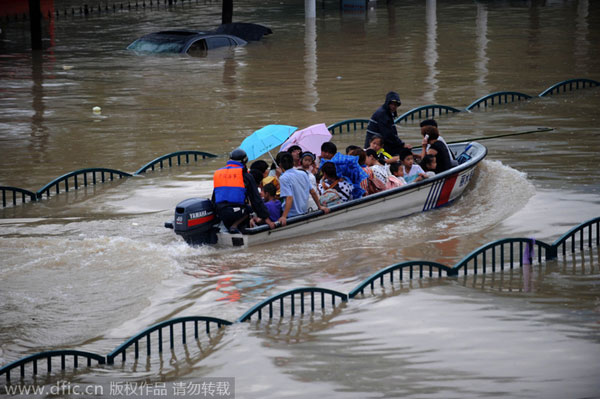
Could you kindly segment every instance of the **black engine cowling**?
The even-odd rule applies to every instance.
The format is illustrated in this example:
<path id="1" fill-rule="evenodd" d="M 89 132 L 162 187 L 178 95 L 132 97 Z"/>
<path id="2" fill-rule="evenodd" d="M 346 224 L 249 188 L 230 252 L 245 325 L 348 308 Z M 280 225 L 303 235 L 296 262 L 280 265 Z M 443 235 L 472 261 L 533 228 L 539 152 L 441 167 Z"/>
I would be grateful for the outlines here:
<path id="1" fill-rule="evenodd" d="M 187 243 L 191 245 L 216 244 L 219 220 L 210 200 L 203 198 L 189 198 L 176 205 L 174 220 L 172 224 L 166 223 L 165 227 L 173 228 L 176 234 L 182 236 Z"/>

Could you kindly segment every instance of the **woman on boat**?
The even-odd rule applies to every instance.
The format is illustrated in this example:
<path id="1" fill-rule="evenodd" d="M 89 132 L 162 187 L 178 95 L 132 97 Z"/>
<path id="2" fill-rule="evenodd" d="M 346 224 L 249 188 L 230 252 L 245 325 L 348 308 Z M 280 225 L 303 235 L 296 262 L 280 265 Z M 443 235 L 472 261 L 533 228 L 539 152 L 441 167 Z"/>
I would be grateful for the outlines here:
<path id="1" fill-rule="evenodd" d="M 433 126 L 426 126 L 422 129 L 425 136 L 422 143 L 422 154 L 433 155 L 436 159 L 436 169 L 433 171 L 437 174 L 441 173 L 451 168 L 452 165 L 447 146 L 439 138 L 439 132 L 437 128 Z"/>

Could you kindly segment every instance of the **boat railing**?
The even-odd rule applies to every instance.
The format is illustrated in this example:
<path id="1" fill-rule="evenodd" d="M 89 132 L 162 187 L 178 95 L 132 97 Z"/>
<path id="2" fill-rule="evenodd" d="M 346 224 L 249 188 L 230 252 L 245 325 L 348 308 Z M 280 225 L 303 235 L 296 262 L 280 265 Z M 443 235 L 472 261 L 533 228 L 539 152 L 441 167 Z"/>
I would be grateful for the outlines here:
<path id="1" fill-rule="evenodd" d="M 72 188 L 78 190 L 81 186 L 86 187 L 89 185 L 96 185 L 99 179 L 103 183 L 108 180 L 113 181 L 117 175 L 119 179 L 132 176 L 130 173 L 124 172 L 119 170 L 104 168 L 87 168 L 70 172 L 59 177 L 53 180 L 36 192 L 38 199 L 41 199 L 45 193 L 47 199 L 51 196 L 51 191 L 55 191 L 56 195 L 60 193 L 60 183 L 63 183 L 64 192 L 69 192 L 69 180 L 72 179 Z"/>
<path id="2" fill-rule="evenodd" d="M 409 261 L 391 265 L 375 273 L 363 281 L 348 294 L 350 298 L 354 298 L 358 294 L 363 294 L 368 285 L 373 292 L 375 286 L 375 282 L 379 279 L 379 286 L 384 287 L 385 276 L 388 276 L 390 284 L 394 284 L 394 275 L 397 270 L 397 281 L 402 281 L 414 278 L 415 274 L 421 279 L 425 277 L 433 277 L 435 272 L 438 277 L 442 277 L 444 271 L 446 276 L 450 276 L 455 274 L 452 268 L 436 262 L 419 260 L 415 261 Z"/>
<path id="3" fill-rule="evenodd" d="M 338 298 L 343 302 L 347 302 L 348 298 L 347 294 L 329 289 L 316 287 L 303 287 L 286 291 L 268 298 L 257 304 L 241 316 L 237 321 L 240 322 L 251 321 L 251 317 L 256 313 L 258 320 L 262 320 L 263 309 L 268 306 L 268 314 L 270 319 L 274 318 L 274 305 L 278 305 L 279 311 L 279 316 L 283 317 L 285 313 L 285 303 L 289 301 L 289 314 L 294 317 L 297 305 L 296 296 L 298 300 L 300 314 L 304 314 L 306 309 L 305 304 L 305 295 L 308 296 L 310 311 L 314 312 L 317 304 L 320 304 L 321 309 L 325 309 L 327 303 L 326 298 L 329 295 L 332 307 L 336 307 L 336 298 Z M 315 298 L 315 294 L 319 294 L 320 300 Z"/>
<path id="4" fill-rule="evenodd" d="M 370 119 L 347 119 L 349 120 L 344 120 L 333 124 L 327 127 L 333 136 L 338 130 L 338 133 L 343 133 L 345 127 L 346 132 L 350 132 L 352 127 L 352 131 L 362 130 L 366 129 Z"/>
<path id="5" fill-rule="evenodd" d="M 2 204 L 5 208 L 9 202 L 9 198 L 6 197 L 8 193 L 8 197 L 12 197 L 11 203 L 15 206 L 18 204 L 17 200 L 20 196 L 20 205 L 29 202 L 33 202 L 37 200 L 37 194 L 25 189 L 9 186 L 0 186 L 0 190 L 2 193 Z"/>
<path id="6" fill-rule="evenodd" d="M 210 158 L 215 158 L 216 155 L 209 153 L 201 151 L 189 150 L 184 150 L 166 154 L 151 161 L 144 165 L 133 174 L 135 175 L 139 175 L 146 172 L 150 168 L 153 172 L 157 164 L 162 170 L 166 162 L 169 167 L 173 166 L 173 160 L 176 159 L 178 165 L 182 165 L 182 159 L 185 159 L 185 163 L 188 164 L 190 163 L 190 158 L 193 157 L 193 160 L 197 162 L 199 158 L 203 159 Z"/>
<path id="7" fill-rule="evenodd" d="M 130 346 L 134 345 L 134 355 L 135 359 L 139 358 L 140 341 L 145 339 L 146 345 L 146 352 L 147 356 L 151 356 L 151 334 L 158 330 L 157 343 L 158 352 L 162 354 L 163 348 L 163 328 L 169 328 L 169 347 L 173 350 L 175 343 L 175 334 L 174 327 L 181 324 L 181 332 L 182 344 L 186 344 L 187 340 L 186 327 L 186 322 L 194 325 L 194 338 L 199 339 L 199 322 L 204 322 L 206 334 L 210 334 L 210 323 L 216 324 L 219 329 L 225 325 L 231 325 L 232 322 L 218 318 L 201 316 L 186 316 L 164 321 L 154 325 L 144 330 L 132 337 L 108 354 L 106 358 L 109 365 L 114 364 L 114 359 L 120 354 L 124 363 L 126 360 L 126 351 Z"/>
<path id="8" fill-rule="evenodd" d="M 575 79 L 571 79 L 556 83 L 545 90 L 539 94 L 539 97 L 543 97 L 548 95 L 559 94 L 562 88 L 563 93 L 568 91 L 572 91 L 576 89 L 584 88 L 589 87 L 595 87 L 600 85 L 600 82 L 590 79 L 580 78 Z"/>
<path id="9" fill-rule="evenodd" d="M 406 122 L 415 120 L 415 115 L 418 119 L 427 118 L 432 118 L 436 116 L 436 110 L 438 116 L 461 112 L 461 110 L 450 106 L 434 104 L 431 104 L 411 109 L 394 120 L 394 123 Z"/>
<path id="10" fill-rule="evenodd" d="M 524 93 L 509 91 L 502 91 L 498 92 L 492 93 L 478 99 L 465 108 L 467 111 L 471 111 L 474 107 L 480 108 L 483 103 L 483 107 L 492 106 L 498 104 L 513 102 L 523 100 L 531 99 L 533 97 L 529 95 Z"/>
<path id="11" fill-rule="evenodd" d="M 539 264 L 544 259 L 552 259 L 553 252 L 552 245 L 529 238 L 507 238 L 488 243 L 478 248 L 465 257 L 453 267 L 454 274 L 458 274 L 460 269 L 463 269 L 463 274 L 467 275 L 469 266 L 474 274 L 478 274 L 480 266 L 483 274 L 487 272 L 487 268 L 490 267 L 493 273 L 498 268 L 503 271 L 507 267 L 513 269 L 517 263 L 520 268 L 525 263 L 532 264 L 536 258 L 533 254 L 537 253 L 537 260 Z"/>
<path id="12" fill-rule="evenodd" d="M 78 358 L 80 357 L 87 360 L 87 367 L 91 367 L 93 359 L 99 364 L 105 364 L 106 358 L 102 355 L 90 352 L 75 350 L 52 350 L 33 354 L 13 362 L 1 368 L 0 369 L 0 375 L 6 374 L 6 381 L 9 382 L 11 378 L 11 371 L 18 367 L 20 370 L 20 375 L 21 379 L 25 378 L 26 366 L 31 363 L 31 372 L 33 376 L 38 375 L 39 371 L 38 361 L 42 360 L 46 360 L 46 365 L 45 370 L 49 375 L 52 371 L 52 358 L 60 357 L 60 370 L 66 370 L 67 366 L 67 358 L 72 358 L 72 363 L 73 369 L 78 369 L 79 365 Z"/>
<path id="13" fill-rule="evenodd" d="M 578 242 L 580 251 L 583 251 L 587 237 L 587 245 L 590 249 L 595 241 L 596 246 L 600 246 L 600 217 L 598 217 L 587 221 L 571 229 L 559 238 L 553 243 L 554 257 L 557 257 L 559 247 L 564 257 L 566 254 L 567 243 L 570 239 L 571 247 L 571 253 L 575 253 L 576 242 Z M 595 239 L 593 232 L 595 228 Z M 587 229 L 587 235 L 585 233 Z"/>

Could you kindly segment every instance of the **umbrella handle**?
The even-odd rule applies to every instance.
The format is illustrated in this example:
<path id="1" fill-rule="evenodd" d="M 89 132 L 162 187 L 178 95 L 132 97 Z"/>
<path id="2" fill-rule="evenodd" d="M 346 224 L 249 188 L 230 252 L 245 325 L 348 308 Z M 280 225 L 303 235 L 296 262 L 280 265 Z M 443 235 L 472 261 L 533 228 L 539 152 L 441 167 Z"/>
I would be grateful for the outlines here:
<path id="1" fill-rule="evenodd" d="M 273 162 L 276 166 L 277 168 L 278 166 L 278 165 L 274 158 L 273 157 L 270 151 L 270 149 L 268 152 Z"/>

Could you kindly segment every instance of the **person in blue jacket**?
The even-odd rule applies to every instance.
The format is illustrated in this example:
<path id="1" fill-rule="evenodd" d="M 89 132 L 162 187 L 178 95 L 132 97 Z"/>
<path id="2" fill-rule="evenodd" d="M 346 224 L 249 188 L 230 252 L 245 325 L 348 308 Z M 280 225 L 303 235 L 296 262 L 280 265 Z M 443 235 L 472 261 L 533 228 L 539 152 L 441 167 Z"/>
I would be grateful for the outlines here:
<path id="1" fill-rule="evenodd" d="M 384 150 L 393 156 L 398 155 L 403 148 L 412 148 L 403 142 L 398 136 L 396 126 L 394 121 L 397 116 L 397 110 L 401 103 L 398 93 L 391 91 L 386 96 L 385 103 L 374 112 L 370 119 L 366 133 L 364 148 L 368 148 L 370 141 L 373 136 L 378 135 L 383 138 L 383 146 Z"/>

